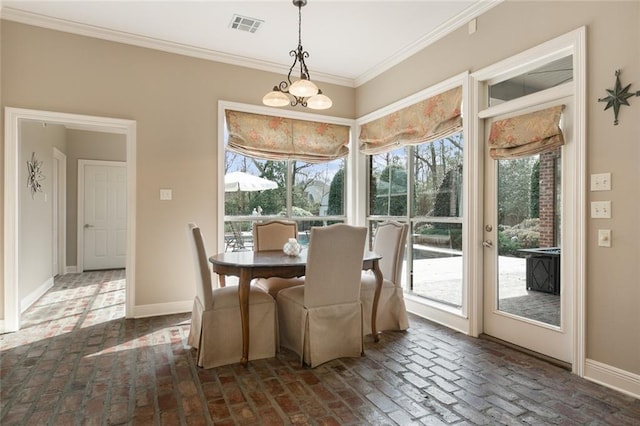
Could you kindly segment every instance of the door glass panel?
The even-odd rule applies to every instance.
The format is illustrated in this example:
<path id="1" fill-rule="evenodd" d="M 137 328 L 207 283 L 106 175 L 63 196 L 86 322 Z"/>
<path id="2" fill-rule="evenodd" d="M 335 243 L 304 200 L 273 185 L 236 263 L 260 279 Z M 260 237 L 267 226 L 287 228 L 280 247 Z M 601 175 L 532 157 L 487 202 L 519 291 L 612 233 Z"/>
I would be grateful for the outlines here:
<path id="1" fill-rule="evenodd" d="M 560 326 L 560 269 L 561 243 L 560 238 L 561 172 L 560 168 L 561 148 L 524 158 L 498 161 L 498 307 L 500 311 L 556 326 Z"/>

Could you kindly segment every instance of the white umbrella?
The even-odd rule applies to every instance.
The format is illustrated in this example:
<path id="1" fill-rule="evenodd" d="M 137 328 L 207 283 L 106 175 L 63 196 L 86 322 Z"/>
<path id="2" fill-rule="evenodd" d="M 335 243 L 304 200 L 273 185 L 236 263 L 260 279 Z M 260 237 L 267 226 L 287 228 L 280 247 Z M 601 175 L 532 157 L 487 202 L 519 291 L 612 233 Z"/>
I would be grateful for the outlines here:
<path id="1" fill-rule="evenodd" d="M 227 174 L 224 176 L 225 192 L 250 191 L 258 191 L 274 189 L 278 188 L 278 184 L 276 182 L 240 171 L 236 171 Z"/>

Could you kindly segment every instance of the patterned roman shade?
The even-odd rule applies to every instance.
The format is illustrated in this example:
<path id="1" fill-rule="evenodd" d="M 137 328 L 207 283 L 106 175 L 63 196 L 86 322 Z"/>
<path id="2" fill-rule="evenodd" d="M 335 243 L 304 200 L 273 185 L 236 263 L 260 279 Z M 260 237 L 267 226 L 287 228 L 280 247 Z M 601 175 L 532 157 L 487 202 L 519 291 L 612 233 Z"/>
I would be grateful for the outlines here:
<path id="1" fill-rule="evenodd" d="M 461 107 L 462 93 L 462 87 L 459 86 L 367 123 L 361 127 L 360 138 L 360 152 L 369 155 L 387 152 L 395 149 L 400 145 L 411 145 L 435 141 L 459 131 L 462 127 Z"/>
<path id="2" fill-rule="evenodd" d="M 330 161 L 348 155 L 349 126 L 293 119 L 266 115 L 226 110 L 226 123 L 229 135 L 228 144 L 228 149 L 248 156 L 276 160 L 283 160 L 292 159 L 315 163 Z"/>
<path id="3" fill-rule="evenodd" d="M 556 148 L 564 144 L 564 139 L 560 125 L 560 121 L 564 105 L 557 106 L 497 121 L 492 124 L 488 143 L 492 159 L 510 159 L 524 157 L 533 155 Z"/>

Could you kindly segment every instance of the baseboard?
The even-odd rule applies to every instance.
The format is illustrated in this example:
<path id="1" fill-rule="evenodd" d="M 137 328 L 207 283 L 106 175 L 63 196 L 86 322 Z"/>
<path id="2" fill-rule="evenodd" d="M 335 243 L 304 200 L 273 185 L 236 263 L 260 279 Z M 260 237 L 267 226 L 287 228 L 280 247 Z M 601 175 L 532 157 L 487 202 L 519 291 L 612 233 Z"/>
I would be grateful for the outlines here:
<path id="1" fill-rule="evenodd" d="M 407 312 L 411 313 L 464 334 L 469 335 L 469 320 L 460 314 L 458 309 L 434 303 L 430 303 L 423 298 L 412 296 L 405 294 L 404 298 Z"/>
<path id="2" fill-rule="evenodd" d="M 0 334 L 2 334 L 6 333 L 5 328 L 5 322 L 3 318 L 1 321 L 0 319 Z"/>
<path id="3" fill-rule="evenodd" d="M 41 297 L 54 285 L 54 278 L 50 276 L 46 281 L 20 301 L 20 313 L 24 313 L 27 309 Z"/>
<path id="4" fill-rule="evenodd" d="M 636 398 L 640 399 L 640 375 L 616 368 L 600 362 L 589 359 L 585 360 L 584 378 L 621 392 Z"/>
<path id="5" fill-rule="evenodd" d="M 142 305 L 134 306 L 134 318 L 140 318 L 174 314 L 188 312 L 192 311 L 193 305 L 193 300 L 186 301 L 172 302 L 165 303 Z"/>
<path id="6" fill-rule="evenodd" d="M 73 265 L 74 266 L 65 266 L 64 270 L 64 274 L 77 273 L 77 266 Z"/>

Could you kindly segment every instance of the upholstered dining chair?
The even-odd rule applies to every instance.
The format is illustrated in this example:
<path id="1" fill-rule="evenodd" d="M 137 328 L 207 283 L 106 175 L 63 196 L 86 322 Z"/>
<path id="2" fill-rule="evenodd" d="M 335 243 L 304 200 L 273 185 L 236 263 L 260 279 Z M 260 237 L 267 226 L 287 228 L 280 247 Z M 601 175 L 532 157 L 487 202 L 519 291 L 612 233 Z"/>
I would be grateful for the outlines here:
<path id="1" fill-rule="evenodd" d="M 336 224 L 324 227 L 312 227 L 308 249 L 305 284 L 280 290 L 277 297 L 280 346 L 290 349 L 299 355 L 302 363 L 314 367 L 336 358 L 360 356 L 363 352 L 362 313 L 360 298 L 360 280 L 366 236 L 366 228 L 340 224 Z"/>
<path id="2" fill-rule="evenodd" d="M 380 269 L 383 275 L 383 283 L 377 310 L 376 327 L 378 331 L 391 330 L 405 330 L 410 327 L 401 285 L 402 266 L 409 225 L 393 221 L 388 221 L 379 224 L 376 231 L 372 250 L 383 257 L 379 262 Z M 360 295 L 363 306 L 364 320 L 364 335 L 371 334 L 371 319 L 376 282 L 374 274 L 370 271 L 363 271 L 361 279 L 361 291 Z"/>
<path id="3" fill-rule="evenodd" d="M 200 228 L 194 224 L 189 224 L 188 229 L 193 255 L 196 279 L 196 294 L 193 305 L 191 325 L 187 344 L 197 349 L 197 366 L 210 368 L 239 362 L 242 355 L 242 334 L 238 290 L 238 286 L 229 286 L 212 289 L 212 274 L 209 268 L 205 244 Z M 250 334 L 249 349 L 249 360 L 275 357 L 277 346 L 277 323 L 275 302 L 267 293 L 251 285 L 249 299 Z"/>
<path id="4" fill-rule="evenodd" d="M 273 250 L 282 251 L 285 244 L 290 238 L 297 238 L 297 222 L 280 220 L 271 220 L 263 222 L 254 222 L 253 227 L 253 242 L 254 251 L 264 251 Z M 254 280 L 254 284 L 258 287 L 271 295 L 275 299 L 280 290 L 294 286 L 304 284 L 304 278 L 285 278 L 274 277 L 270 278 L 259 278 Z"/>

